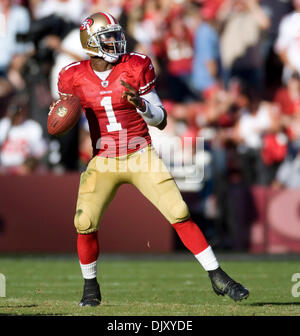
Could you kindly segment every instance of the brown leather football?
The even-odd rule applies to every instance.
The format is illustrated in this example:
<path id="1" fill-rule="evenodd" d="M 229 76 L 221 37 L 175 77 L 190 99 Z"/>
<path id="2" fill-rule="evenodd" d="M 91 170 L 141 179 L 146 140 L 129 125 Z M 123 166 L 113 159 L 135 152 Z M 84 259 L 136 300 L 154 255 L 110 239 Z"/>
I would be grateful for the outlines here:
<path id="1" fill-rule="evenodd" d="M 80 99 L 75 96 L 70 96 L 65 99 L 61 99 L 57 100 L 52 109 L 50 109 L 48 116 L 47 125 L 48 131 L 50 135 L 62 135 L 68 132 L 72 128 L 73 128 L 80 118 L 82 109 L 81 108 Z"/>

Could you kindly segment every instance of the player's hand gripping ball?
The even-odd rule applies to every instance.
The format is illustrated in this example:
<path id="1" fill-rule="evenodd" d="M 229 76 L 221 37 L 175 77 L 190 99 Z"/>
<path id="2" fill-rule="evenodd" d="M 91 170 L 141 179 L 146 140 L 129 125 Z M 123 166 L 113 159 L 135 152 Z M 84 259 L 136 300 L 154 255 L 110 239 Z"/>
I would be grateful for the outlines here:
<path id="1" fill-rule="evenodd" d="M 81 115 L 81 107 L 80 100 L 78 97 L 70 95 L 71 96 L 64 97 L 58 100 L 50 106 L 50 109 L 48 115 L 47 126 L 49 134 L 57 136 L 62 135 L 66 133 L 75 126 L 79 119 Z"/>

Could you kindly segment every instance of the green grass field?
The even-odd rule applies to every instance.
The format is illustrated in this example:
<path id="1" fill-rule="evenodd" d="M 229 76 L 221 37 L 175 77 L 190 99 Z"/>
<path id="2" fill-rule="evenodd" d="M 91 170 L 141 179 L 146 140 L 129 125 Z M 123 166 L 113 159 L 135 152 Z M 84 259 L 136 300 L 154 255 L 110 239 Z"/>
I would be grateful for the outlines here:
<path id="1" fill-rule="evenodd" d="M 193 257 L 175 260 L 174 258 L 133 259 L 127 258 L 102 258 L 99 263 L 99 274 L 102 296 L 102 304 L 95 308 L 78 306 L 82 291 L 82 280 L 77 258 L 72 256 L 67 257 L 59 256 L 20 257 L 2 256 L 0 260 L 0 272 L 6 276 L 6 297 L 0 299 L 0 315 L 56 315 L 71 316 L 88 315 L 123 316 L 253 316 L 300 316 L 300 297 L 293 297 L 291 290 L 294 284 L 291 280 L 293 274 L 300 272 L 300 258 L 288 261 L 265 260 L 255 259 L 239 261 L 219 258 L 222 266 L 231 276 L 245 285 L 250 291 L 249 299 L 236 303 L 227 297 L 216 296 L 211 287 L 207 274 L 196 261 Z"/>

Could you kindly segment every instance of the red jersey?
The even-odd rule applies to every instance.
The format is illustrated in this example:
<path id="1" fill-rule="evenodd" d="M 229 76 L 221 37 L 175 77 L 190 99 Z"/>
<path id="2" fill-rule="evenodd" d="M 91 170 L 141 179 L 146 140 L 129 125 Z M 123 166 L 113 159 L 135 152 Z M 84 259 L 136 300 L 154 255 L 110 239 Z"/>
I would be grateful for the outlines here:
<path id="1" fill-rule="evenodd" d="M 127 89 L 121 85 L 120 80 L 125 81 L 137 90 L 140 95 L 145 94 L 154 88 L 155 84 L 155 72 L 150 58 L 142 54 L 130 53 L 122 56 L 105 80 L 101 80 L 95 73 L 92 68 L 89 60 L 79 62 L 75 62 L 63 68 L 59 74 L 58 87 L 60 93 L 72 94 L 79 97 L 81 102 L 82 107 L 88 120 L 93 149 L 93 156 L 97 155 L 109 157 L 115 157 L 128 154 L 146 146 L 151 142 L 147 124 L 133 105 L 128 102 L 126 98 L 122 98 L 122 92 Z"/>

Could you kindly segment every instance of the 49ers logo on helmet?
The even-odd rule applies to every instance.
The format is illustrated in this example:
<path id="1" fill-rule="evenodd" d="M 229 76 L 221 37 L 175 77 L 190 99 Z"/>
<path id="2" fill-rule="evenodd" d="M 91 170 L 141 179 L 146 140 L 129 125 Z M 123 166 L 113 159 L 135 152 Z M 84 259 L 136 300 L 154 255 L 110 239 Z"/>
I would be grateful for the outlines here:
<path id="1" fill-rule="evenodd" d="M 80 28 L 81 31 L 85 30 L 92 25 L 94 21 L 92 20 L 94 19 L 88 18 L 82 23 L 82 24 Z"/>

